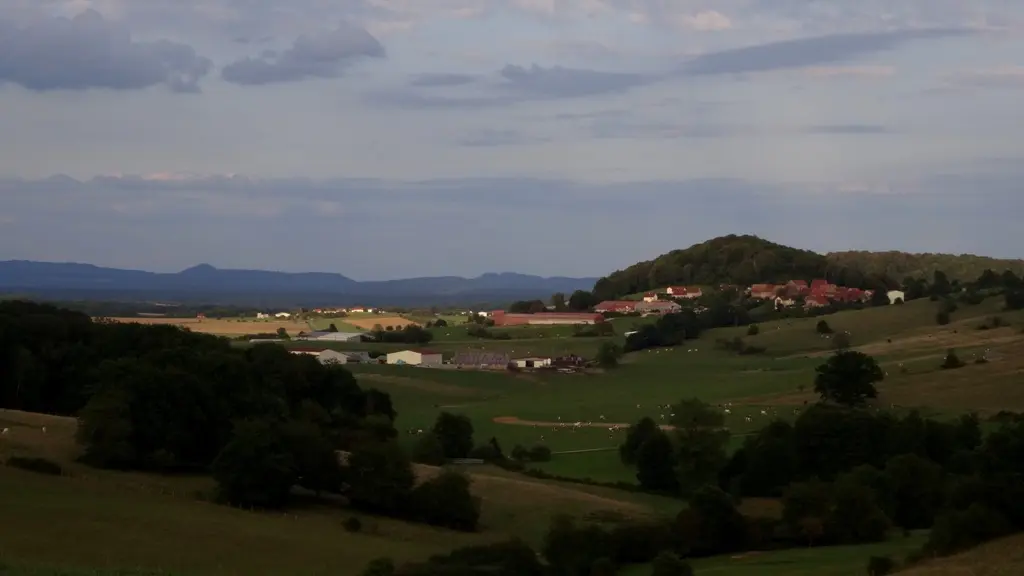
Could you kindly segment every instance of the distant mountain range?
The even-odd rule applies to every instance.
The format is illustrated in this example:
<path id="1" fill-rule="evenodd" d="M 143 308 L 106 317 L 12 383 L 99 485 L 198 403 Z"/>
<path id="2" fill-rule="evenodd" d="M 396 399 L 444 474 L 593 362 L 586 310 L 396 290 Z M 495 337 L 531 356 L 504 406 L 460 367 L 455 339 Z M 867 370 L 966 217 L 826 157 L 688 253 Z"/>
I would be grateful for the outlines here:
<path id="1" fill-rule="evenodd" d="M 419 305 L 467 303 L 496 303 L 522 299 L 545 298 L 556 292 L 570 293 L 578 289 L 591 290 L 597 278 L 544 277 L 514 273 L 487 273 L 475 278 L 448 276 L 360 282 L 336 273 L 291 273 L 255 270 L 228 270 L 203 264 L 175 273 L 161 273 L 100 267 L 87 264 L 26 261 L 2 261 L 0 265 L 0 292 L 53 299 L 108 300 L 162 300 L 247 305 Z"/>

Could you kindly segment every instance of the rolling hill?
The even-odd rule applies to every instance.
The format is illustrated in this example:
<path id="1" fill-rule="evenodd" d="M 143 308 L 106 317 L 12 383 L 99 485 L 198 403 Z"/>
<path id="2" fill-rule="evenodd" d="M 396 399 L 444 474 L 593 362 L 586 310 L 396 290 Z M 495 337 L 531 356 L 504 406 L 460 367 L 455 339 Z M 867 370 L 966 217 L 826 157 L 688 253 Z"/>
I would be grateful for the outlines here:
<path id="1" fill-rule="evenodd" d="M 228 270 L 202 264 L 173 274 L 99 267 L 87 264 L 21 261 L 0 261 L 0 291 L 61 299 L 99 299 L 116 300 L 158 299 L 215 303 L 287 304 L 324 303 L 371 305 L 403 305 L 494 302 L 534 298 L 545 298 L 556 292 L 570 292 L 593 287 L 595 278 L 542 277 L 513 273 L 488 273 L 475 278 L 448 276 L 360 282 L 337 273 L 290 273 L 256 270 Z"/>
<path id="2" fill-rule="evenodd" d="M 751 235 L 727 235 L 667 253 L 614 272 L 596 282 L 594 292 L 599 299 L 612 299 L 676 284 L 716 285 L 725 284 L 748 285 L 759 282 L 783 282 L 794 279 L 826 278 L 838 284 L 854 287 L 873 288 L 879 285 L 896 285 L 907 277 L 930 278 L 936 270 L 944 271 L 951 280 L 975 280 L 988 268 L 998 272 L 1010 270 L 1019 275 L 1024 273 L 1024 260 L 1005 260 L 966 254 L 912 254 L 894 251 L 884 252 L 849 251 L 824 254 L 782 245 Z"/>

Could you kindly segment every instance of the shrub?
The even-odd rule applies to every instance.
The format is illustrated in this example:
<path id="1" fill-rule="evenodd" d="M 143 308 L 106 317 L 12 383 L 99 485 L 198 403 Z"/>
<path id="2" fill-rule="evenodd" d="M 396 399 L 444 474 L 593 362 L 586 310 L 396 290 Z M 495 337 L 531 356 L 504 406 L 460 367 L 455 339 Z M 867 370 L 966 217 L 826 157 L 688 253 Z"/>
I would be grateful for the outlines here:
<path id="1" fill-rule="evenodd" d="M 474 448 L 469 452 L 468 457 L 470 458 L 483 460 L 487 462 L 492 462 L 501 459 L 501 455 L 497 449 L 491 444 L 484 444 Z"/>
<path id="2" fill-rule="evenodd" d="M 361 573 L 361 576 L 393 576 L 396 571 L 395 563 L 389 558 L 379 558 L 370 562 Z"/>
<path id="3" fill-rule="evenodd" d="M 824 319 L 817 321 L 816 328 L 816 332 L 819 334 L 829 334 L 833 333 L 833 329 L 829 325 Z"/>
<path id="4" fill-rule="evenodd" d="M 943 310 L 936 313 L 936 323 L 940 325 L 946 325 L 950 323 L 950 312 Z"/>
<path id="5" fill-rule="evenodd" d="M 428 432 L 420 436 L 412 450 L 411 457 L 413 462 L 429 465 L 438 466 L 445 464 L 445 458 L 442 445 L 436 434 L 432 432 Z"/>
<path id="6" fill-rule="evenodd" d="M 881 556 L 874 556 L 869 559 L 867 566 L 867 572 L 868 576 L 886 576 L 894 572 L 897 567 L 896 563 L 892 558 Z"/>
<path id="7" fill-rule="evenodd" d="M 756 324 L 750 324 L 748 327 L 747 331 L 747 335 L 750 336 L 755 336 L 759 334 L 760 330 L 758 325 Z"/>
<path id="8" fill-rule="evenodd" d="M 511 452 L 511 459 L 519 462 L 528 461 L 530 458 L 529 452 L 526 448 L 521 445 L 517 444 L 513 448 Z"/>
<path id="9" fill-rule="evenodd" d="M 984 505 L 976 503 L 971 505 L 965 510 L 947 512 L 936 519 L 925 548 L 926 552 L 938 555 L 949 555 L 1008 534 L 1012 531 L 1012 527 L 1003 514 Z"/>
<path id="10" fill-rule="evenodd" d="M 59 476 L 63 475 L 63 468 L 58 464 L 44 458 L 32 457 L 24 457 L 12 456 L 6 460 L 6 465 L 11 467 L 43 474 Z"/>
<path id="11" fill-rule="evenodd" d="M 675 554 L 669 551 L 662 551 L 655 559 L 652 565 L 652 569 L 651 576 L 693 576 L 694 573 L 692 567 L 684 560 L 680 558 Z"/>
<path id="12" fill-rule="evenodd" d="M 954 369 L 963 367 L 965 364 L 957 355 L 954 349 L 948 349 L 944 362 L 939 366 L 943 369 Z"/>
<path id="13" fill-rule="evenodd" d="M 441 474 L 422 483 L 412 491 L 411 499 L 416 516 L 425 523 L 463 531 L 475 531 L 478 524 L 480 512 L 479 500 L 470 493 L 470 480 L 464 475 L 452 470 L 445 470 Z"/>
<path id="14" fill-rule="evenodd" d="M 546 462 L 551 461 L 552 453 L 549 447 L 541 444 L 537 444 L 530 449 L 529 454 L 530 460 L 537 462 Z"/>
<path id="15" fill-rule="evenodd" d="M 343 526 L 346 531 L 351 532 L 357 532 L 361 531 L 362 527 L 362 521 L 358 518 L 353 516 L 348 518 L 343 522 Z"/>

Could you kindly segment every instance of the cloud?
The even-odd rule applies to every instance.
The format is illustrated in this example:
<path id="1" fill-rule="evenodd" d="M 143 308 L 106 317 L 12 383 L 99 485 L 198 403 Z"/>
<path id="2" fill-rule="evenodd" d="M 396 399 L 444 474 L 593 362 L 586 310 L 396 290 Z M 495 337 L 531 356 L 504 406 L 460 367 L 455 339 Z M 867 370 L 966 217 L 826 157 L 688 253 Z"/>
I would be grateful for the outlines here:
<path id="1" fill-rule="evenodd" d="M 567 68 L 558 66 L 547 68 L 534 64 L 529 68 L 513 65 L 507 65 L 500 71 L 500 75 L 506 82 L 502 87 L 508 91 L 525 97 L 560 98 L 586 96 L 623 92 L 651 81 L 649 77 L 642 74 L 619 72 L 607 72 L 585 69 Z"/>
<path id="2" fill-rule="evenodd" d="M 409 82 L 410 86 L 423 87 L 442 87 L 461 86 L 473 83 L 478 79 L 475 76 L 466 74 L 450 73 L 429 73 L 416 76 Z"/>
<path id="3" fill-rule="evenodd" d="M 905 43 L 917 40 L 933 39 L 970 33 L 963 29 L 930 29 L 926 30 L 904 30 L 888 32 L 832 35 L 781 41 L 713 52 L 697 56 L 684 64 L 681 69 L 682 74 L 694 76 L 748 73 L 811 67 L 848 61 L 857 57 L 892 49 Z"/>
<path id="4" fill-rule="evenodd" d="M 347 69 L 359 60 L 370 58 L 385 58 L 385 51 L 380 42 L 364 29 L 348 24 L 343 24 L 332 32 L 301 36 L 295 40 L 291 47 L 280 53 L 269 52 L 256 58 L 248 57 L 226 65 L 222 70 L 222 78 L 229 82 L 242 85 L 259 85 L 297 81 L 310 78 L 334 78 L 342 76 Z"/>
<path id="5" fill-rule="evenodd" d="M 948 85 L 975 88 L 1024 88 L 1024 66 L 1003 66 L 992 68 L 962 72 L 954 74 L 947 78 Z"/>
<path id="6" fill-rule="evenodd" d="M 536 144 L 548 142 L 549 138 L 527 135 L 521 132 L 512 130 L 501 130 L 487 129 L 479 131 L 460 141 L 461 145 L 467 147 L 482 147 L 505 146 Z"/>
<path id="7" fill-rule="evenodd" d="M 868 124 L 828 124 L 809 127 L 806 132 L 816 134 L 847 135 L 860 135 L 883 134 L 891 133 L 890 129 L 884 126 Z"/>
<path id="8" fill-rule="evenodd" d="M 682 27 L 698 31 L 720 31 L 732 28 L 732 21 L 726 16 L 719 12 L 712 10 L 705 10 L 692 15 L 686 14 L 679 17 L 677 21 Z"/>
<path id="9" fill-rule="evenodd" d="M 0 23 L 0 84 L 12 83 L 34 91 L 78 90 L 93 89 L 136 90 L 162 85 L 176 92 L 198 92 L 200 80 L 210 71 L 212 64 L 209 59 L 199 56 L 189 45 L 168 41 L 144 42 L 133 40 L 128 30 L 103 18 L 98 12 L 88 10 L 72 18 L 46 18 L 22 27 Z"/>
<path id="10" fill-rule="evenodd" d="M 417 181 L 358 179 L 315 180 L 302 178 L 265 179 L 240 176 L 205 176 L 166 174 L 110 176 L 81 181 L 61 176 L 39 180 L 0 180 L 6 223 L 0 227 L 0 257 L 82 262 L 148 269 L 178 270 L 202 261 L 225 267 L 334 271 L 364 279 L 511 270 L 549 275 L 600 275 L 626 265 L 726 233 L 755 233 L 779 242 L 821 251 L 855 248 L 963 252 L 1019 257 L 1024 234 L 1016 220 L 1024 205 L 1019 186 L 1024 163 L 1018 158 L 978 166 L 946 167 L 925 178 L 907 178 L 861 186 L 833 182 L 812 186 L 768 184 L 732 179 L 708 179 L 600 184 L 536 178 L 471 178 Z M 372 236 L 374 259 L 364 250 L 309 250 L 310 245 L 361 246 Z M 588 248 L 561 259 L 551 247 L 564 245 L 567 237 Z M 873 222 L 873 234 L 863 235 L 865 221 Z M 455 222 L 458 226 L 438 226 L 438 222 Z M 536 253 L 557 255 L 537 260 Z"/>

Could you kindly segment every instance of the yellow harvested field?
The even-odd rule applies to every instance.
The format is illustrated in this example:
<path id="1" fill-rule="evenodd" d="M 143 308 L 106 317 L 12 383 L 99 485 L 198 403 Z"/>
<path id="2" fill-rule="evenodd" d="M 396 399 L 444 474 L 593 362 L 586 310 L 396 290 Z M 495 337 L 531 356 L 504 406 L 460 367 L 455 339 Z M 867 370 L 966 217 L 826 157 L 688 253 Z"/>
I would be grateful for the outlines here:
<path id="1" fill-rule="evenodd" d="M 187 328 L 195 332 L 223 335 L 238 336 L 252 334 L 275 333 L 280 328 L 287 330 L 290 335 L 294 335 L 301 331 L 309 331 L 309 326 L 305 321 L 283 320 L 265 320 L 207 319 L 199 320 L 195 318 L 135 317 L 129 318 L 109 318 L 108 320 L 127 323 L 156 324 L 175 325 Z"/>
<path id="2" fill-rule="evenodd" d="M 416 324 L 418 323 L 408 319 L 396 316 L 380 316 L 359 318 L 350 316 L 344 319 L 344 322 L 362 329 L 368 330 L 372 329 L 376 324 L 386 329 L 389 325 L 395 328 L 403 328 L 408 325 Z"/>

